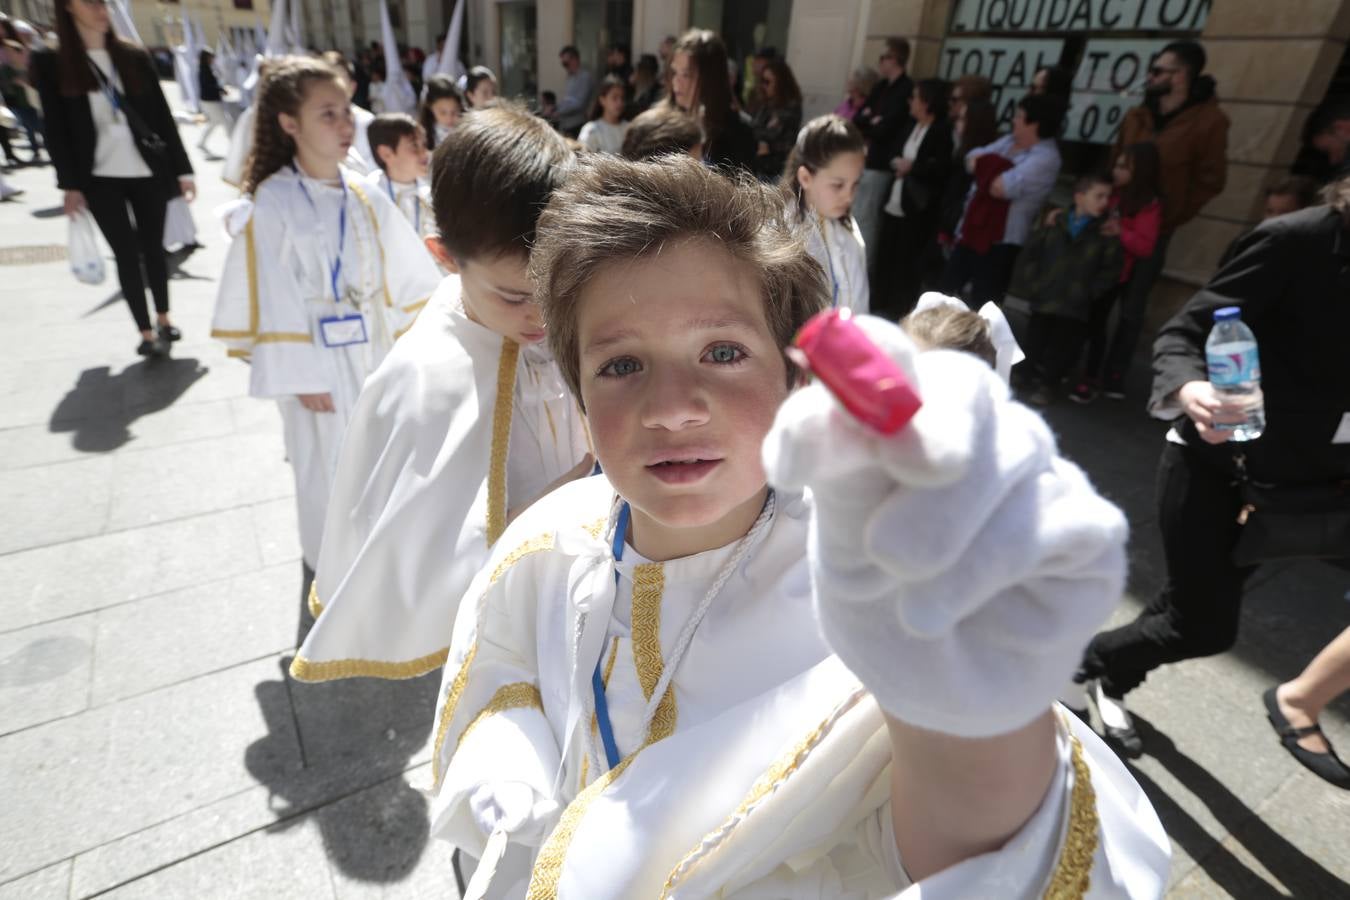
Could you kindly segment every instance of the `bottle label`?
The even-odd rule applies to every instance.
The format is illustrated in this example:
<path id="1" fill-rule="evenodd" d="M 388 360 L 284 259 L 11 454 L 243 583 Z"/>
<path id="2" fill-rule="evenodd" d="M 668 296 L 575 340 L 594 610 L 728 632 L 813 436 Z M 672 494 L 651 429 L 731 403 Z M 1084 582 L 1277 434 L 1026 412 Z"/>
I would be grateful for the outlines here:
<path id="1" fill-rule="evenodd" d="M 1237 345 L 1209 347 L 1206 354 L 1209 379 L 1212 384 L 1222 386 L 1259 383 L 1261 377 L 1258 352 L 1255 344 Z"/>

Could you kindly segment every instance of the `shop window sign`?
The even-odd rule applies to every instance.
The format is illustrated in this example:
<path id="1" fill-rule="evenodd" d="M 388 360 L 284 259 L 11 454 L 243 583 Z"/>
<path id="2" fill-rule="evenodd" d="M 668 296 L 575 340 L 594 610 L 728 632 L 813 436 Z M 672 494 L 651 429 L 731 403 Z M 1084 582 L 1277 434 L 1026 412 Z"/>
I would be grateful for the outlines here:
<path id="1" fill-rule="evenodd" d="M 1143 101 L 1143 87 L 1149 65 L 1168 41 L 1193 36 L 1204 27 L 1213 0 L 957 0 L 941 55 L 939 76 L 950 81 L 966 73 L 987 76 L 995 86 L 1000 126 L 1006 128 L 1038 69 L 1053 65 L 1064 65 L 1074 72 L 1073 91 L 1061 138 L 1095 145 L 1113 143 L 1126 111 Z"/>
<path id="2" fill-rule="evenodd" d="M 1207 19 L 1213 0 L 958 0 L 950 29 L 953 33 L 972 32 L 1023 32 L 1200 31 Z"/>

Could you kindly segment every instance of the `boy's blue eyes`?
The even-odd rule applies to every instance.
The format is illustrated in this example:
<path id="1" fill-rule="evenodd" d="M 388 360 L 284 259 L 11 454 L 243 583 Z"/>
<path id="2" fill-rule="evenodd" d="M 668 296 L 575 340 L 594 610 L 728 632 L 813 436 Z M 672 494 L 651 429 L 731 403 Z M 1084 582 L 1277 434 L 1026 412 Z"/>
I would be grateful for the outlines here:
<path id="1" fill-rule="evenodd" d="M 737 344 L 716 344 L 703 353 L 702 360 L 721 366 L 730 366 L 738 364 L 748 358 L 745 350 Z M 604 378 L 623 378 L 641 371 L 642 364 L 632 357 L 620 357 L 605 363 L 597 372 L 598 376 Z"/>

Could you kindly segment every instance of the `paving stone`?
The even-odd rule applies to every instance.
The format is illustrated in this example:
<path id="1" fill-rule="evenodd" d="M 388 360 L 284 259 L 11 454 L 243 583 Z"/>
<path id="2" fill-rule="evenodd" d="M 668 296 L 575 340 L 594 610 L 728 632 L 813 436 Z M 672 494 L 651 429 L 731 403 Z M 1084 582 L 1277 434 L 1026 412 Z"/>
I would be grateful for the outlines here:
<path id="1" fill-rule="evenodd" d="M 300 752 L 288 703 L 266 688 L 280 681 L 276 659 L 247 664 L 0 738 L 0 756 L 5 766 L 6 802 L 0 806 L 0 880 L 58 861 L 247 789 L 257 783 L 280 783 L 301 768 Z"/>
<path id="2" fill-rule="evenodd" d="M 195 584 L 207 583 L 232 574 L 255 570 L 260 565 L 251 512 L 243 508 L 125 531 L 0 556 L 0 629 L 20 628 Z"/>
<path id="3" fill-rule="evenodd" d="M 91 536 L 105 531 L 112 493 L 112 459 L 105 457 L 94 457 L 81 460 L 23 470 L 0 472 L 0 509 L 5 510 L 5 519 L 0 531 L 0 554 Z"/>
<path id="4" fill-rule="evenodd" d="M 274 433 L 279 429 L 281 420 L 277 405 L 274 400 L 245 396 L 233 398 L 229 401 L 234 419 L 236 433 L 260 432 L 269 434 Z"/>
<path id="5" fill-rule="evenodd" d="M 179 406 L 139 415 L 131 413 L 52 424 L 0 430 L 0 469 L 16 469 L 81 458 L 88 454 L 109 452 L 121 449 L 134 451 L 225 435 L 233 429 L 227 400 Z"/>
<path id="6" fill-rule="evenodd" d="M 293 496 L 256 504 L 251 508 L 256 538 L 263 565 L 268 566 L 284 562 L 299 561 L 302 557 L 298 528 L 298 511 Z"/>
<path id="7" fill-rule="evenodd" d="M 292 472 L 285 461 L 281 433 L 270 435 L 237 435 L 117 456 L 109 523 L 109 529 L 132 528 L 161 521 L 206 513 L 291 495 L 294 489 Z"/>
<path id="8" fill-rule="evenodd" d="M 66 900 L 70 895 L 71 873 L 71 860 L 64 860 L 53 865 L 0 885 L 0 900 Z"/>
<path id="9" fill-rule="evenodd" d="M 88 706 L 94 630 L 93 616 L 86 615 L 62 620 L 0 635 L 0 733 L 8 733 L 80 712 Z"/>
<path id="10" fill-rule="evenodd" d="M 295 613 L 288 601 L 299 594 L 300 565 L 287 564 L 202 585 L 193 586 L 100 611 L 96 616 L 97 654 L 93 677 L 92 702 L 97 705 L 178 682 L 245 661 L 275 655 L 293 647 Z"/>
<path id="11" fill-rule="evenodd" d="M 319 900 L 335 896 L 317 827 L 309 820 L 297 819 L 220 846 L 138 879 L 101 896 L 115 900 L 209 897 L 221 900 L 282 897 L 300 900 Z"/>
<path id="12" fill-rule="evenodd" d="M 384 772 L 402 771 L 428 745 L 442 673 L 438 670 L 415 679 L 399 681 L 371 678 L 355 678 L 312 684 L 292 682 L 290 690 L 308 764 L 314 766 L 340 766 L 364 763 Z"/>
<path id="13" fill-rule="evenodd" d="M 429 766 L 423 766 L 404 777 L 392 779 L 320 809 L 315 815 L 323 835 L 338 900 L 404 900 L 408 898 L 448 898 L 454 900 L 458 897 L 451 859 L 453 848 L 447 843 L 429 837 L 426 798 L 408 786 L 430 780 Z"/>

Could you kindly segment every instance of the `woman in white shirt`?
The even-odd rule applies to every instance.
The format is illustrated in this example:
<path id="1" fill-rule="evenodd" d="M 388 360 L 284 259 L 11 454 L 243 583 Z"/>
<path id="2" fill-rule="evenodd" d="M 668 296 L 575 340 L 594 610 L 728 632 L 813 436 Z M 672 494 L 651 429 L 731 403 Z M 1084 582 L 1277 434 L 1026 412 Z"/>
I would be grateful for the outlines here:
<path id="1" fill-rule="evenodd" d="M 935 244 L 942 196 L 952 162 L 952 134 L 946 122 L 947 90 L 945 83 L 937 79 L 924 79 L 914 86 L 909 103 L 913 124 L 893 148 L 891 164 L 895 177 L 884 211 L 877 270 L 876 307 L 889 318 L 900 320 L 913 309 L 921 292 L 924 279 L 923 261 L 932 258 L 931 247 Z"/>
<path id="2" fill-rule="evenodd" d="M 163 356 L 181 335 L 170 322 L 167 265 L 162 244 L 167 202 L 173 196 L 196 197 L 192 169 L 161 90 L 152 61 L 144 49 L 121 40 L 111 29 L 106 0 L 69 0 L 55 5 L 59 49 L 34 54 L 33 66 L 46 120 L 47 145 L 64 197 L 65 213 L 72 216 L 86 207 L 97 222 L 116 259 L 120 285 L 142 338 L 136 352 L 144 356 Z M 156 329 L 152 327 L 145 299 L 147 280 L 157 314 Z"/>

